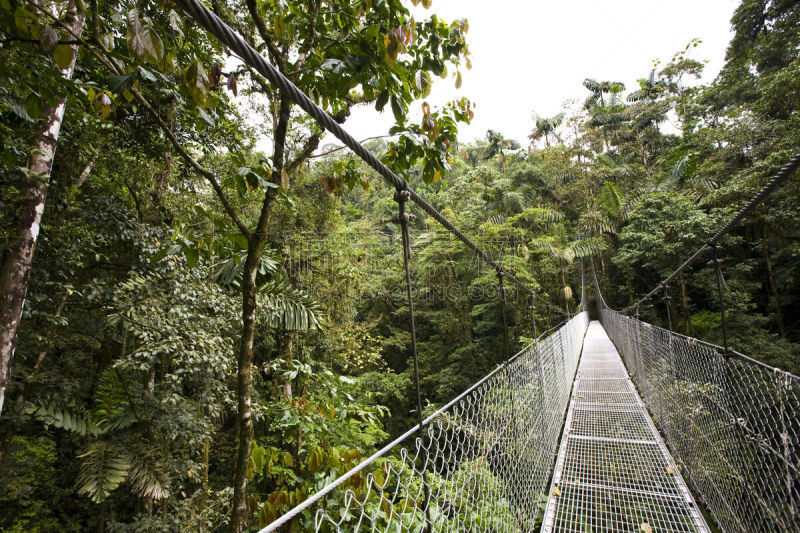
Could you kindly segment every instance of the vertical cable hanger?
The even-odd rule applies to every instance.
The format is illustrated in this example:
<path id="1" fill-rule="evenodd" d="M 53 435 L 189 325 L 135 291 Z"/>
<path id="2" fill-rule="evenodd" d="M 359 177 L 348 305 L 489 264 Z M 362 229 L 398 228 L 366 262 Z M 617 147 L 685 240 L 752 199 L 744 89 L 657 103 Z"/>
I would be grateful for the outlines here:
<path id="1" fill-rule="evenodd" d="M 727 330 L 725 306 L 723 295 L 723 289 L 726 288 L 726 283 L 722 273 L 721 264 L 718 255 L 718 245 L 714 244 L 712 247 L 713 257 L 712 261 L 714 264 L 716 272 L 718 294 L 721 316 L 721 323 L 723 338 L 723 344 L 725 355 L 729 355 L 729 350 Z"/>
<path id="2" fill-rule="evenodd" d="M 664 294 L 663 299 L 665 304 L 667 317 L 667 322 L 669 334 L 668 339 L 668 359 L 674 378 L 677 379 L 678 371 L 676 359 L 673 347 L 673 328 L 671 316 L 671 298 L 669 290 L 670 288 L 668 283 L 664 283 Z"/>
<path id="3" fill-rule="evenodd" d="M 411 253 L 410 246 L 409 223 L 416 217 L 406 211 L 406 205 L 410 196 L 407 190 L 397 188 L 394 198 L 398 205 L 398 214 L 397 221 L 401 228 L 403 255 L 403 262 L 405 274 L 410 323 L 414 378 L 418 420 L 418 433 L 421 467 L 424 491 L 426 531 L 432 533 L 432 526 L 429 509 L 430 489 L 427 473 L 427 466 L 428 456 L 425 438 L 423 410 L 420 381 L 419 363 L 416 332 L 414 306 L 410 268 L 410 261 Z"/>
<path id="4" fill-rule="evenodd" d="M 506 299 L 506 290 L 504 282 L 505 272 L 501 269 L 497 269 L 498 287 L 500 298 L 503 333 L 504 345 L 504 358 L 507 363 L 510 356 L 507 322 L 506 307 L 507 302 Z"/>

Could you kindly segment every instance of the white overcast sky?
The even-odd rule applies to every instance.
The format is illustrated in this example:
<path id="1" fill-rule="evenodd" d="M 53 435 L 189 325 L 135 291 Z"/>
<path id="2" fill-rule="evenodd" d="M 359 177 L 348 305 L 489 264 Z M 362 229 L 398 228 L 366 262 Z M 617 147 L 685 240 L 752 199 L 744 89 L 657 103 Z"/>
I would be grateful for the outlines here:
<path id="1" fill-rule="evenodd" d="M 723 64 L 726 47 L 732 36 L 730 20 L 738 0 L 457 0 L 434 0 L 431 9 L 414 8 L 416 19 L 421 20 L 435 13 L 446 21 L 467 17 L 470 25 L 468 41 L 472 55 L 473 70 L 464 72 L 461 90 L 455 90 L 453 79 L 434 78 L 433 92 L 427 100 L 435 107 L 462 95 L 477 103 L 475 118 L 469 126 L 461 125 L 459 137 L 462 143 L 483 137 L 487 129 L 495 129 L 525 145 L 532 126 L 531 111 L 547 116 L 560 112 L 569 99 L 584 99 L 588 92 L 581 86 L 584 78 L 623 81 L 629 90 L 635 87 L 637 78 L 647 77 L 654 59 L 666 62 L 694 37 L 704 41 L 691 53 L 694 59 L 708 61 L 703 81 L 712 81 Z M 357 139 L 386 134 L 394 121 L 388 104 L 383 115 L 370 106 L 356 109 L 344 125 Z M 323 143 L 339 144 L 330 135 Z"/>

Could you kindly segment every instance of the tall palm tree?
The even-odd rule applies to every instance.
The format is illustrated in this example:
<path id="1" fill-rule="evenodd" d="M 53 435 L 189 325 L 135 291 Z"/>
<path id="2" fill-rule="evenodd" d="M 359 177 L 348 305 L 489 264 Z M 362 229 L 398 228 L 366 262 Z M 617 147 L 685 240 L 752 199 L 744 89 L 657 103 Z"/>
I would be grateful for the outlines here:
<path id="1" fill-rule="evenodd" d="M 486 134 L 486 138 L 488 142 L 488 146 L 485 154 L 484 159 L 488 159 L 495 156 L 504 156 L 504 150 L 517 150 L 520 146 L 518 142 L 512 139 L 507 139 L 499 132 L 489 129 Z"/>
<path id="2" fill-rule="evenodd" d="M 585 100 L 584 105 L 585 109 L 591 110 L 597 107 L 605 107 L 606 103 L 603 94 L 618 94 L 625 90 L 624 83 L 617 81 L 598 81 L 587 77 L 582 83 L 592 94 Z"/>
<path id="3" fill-rule="evenodd" d="M 628 95 L 627 100 L 630 102 L 640 102 L 638 101 L 652 102 L 658 99 L 668 88 L 667 83 L 662 79 L 655 79 L 655 70 L 651 70 L 649 76 L 638 80 L 640 88 Z"/>
<path id="4" fill-rule="evenodd" d="M 532 144 L 542 138 L 545 140 L 546 147 L 550 148 L 550 137 L 553 137 L 561 143 L 561 137 L 558 135 L 557 130 L 562 123 L 565 117 L 565 113 L 560 113 L 551 117 L 543 117 L 534 112 L 531 116 L 535 122 L 535 128 L 529 136 L 532 142 Z"/>
<path id="5" fill-rule="evenodd" d="M 621 113 L 625 106 L 620 101 L 620 95 L 625 90 L 625 86 L 622 82 L 614 81 L 598 81 L 588 78 L 582 83 L 592 94 L 585 99 L 584 106 L 591 114 L 589 126 L 600 129 L 603 136 L 606 152 L 610 152 L 609 131 L 615 130 L 624 119 Z M 604 98 L 604 94 L 609 94 L 608 98 Z"/>

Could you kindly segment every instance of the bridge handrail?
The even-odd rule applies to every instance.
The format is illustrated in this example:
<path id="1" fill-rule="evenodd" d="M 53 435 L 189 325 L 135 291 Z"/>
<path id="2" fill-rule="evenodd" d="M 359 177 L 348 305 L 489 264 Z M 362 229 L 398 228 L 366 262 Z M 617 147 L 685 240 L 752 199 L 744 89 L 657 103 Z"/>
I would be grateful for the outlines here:
<path id="1" fill-rule="evenodd" d="M 685 335 L 675 331 L 663 330 L 670 333 L 672 336 L 685 339 L 690 342 L 703 345 L 716 350 L 722 355 L 734 356 L 742 359 L 771 371 L 783 374 L 793 381 L 800 382 L 800 377 L 788 371 L 767 364 L 743 353 L 738 351 L 731 347 L 725 348 L 719 345 L 706 341 Z M 619 313 L 624 314 L 624 310 L 620 311 L 615 310 L 607 305 L 600 289 L 599 282 L 594 265 L 593 261 L 590 257 L 590 262 L 597 296 L 602 308 Z M 648 326 L 659 327 L 648 323 Z"/>
<path id="2" fill-rule="evenodd" d="M 600 312 L 602 323 L 621 355 L 640 393 L 676 459 L 686 467 L 686 473 L 723 531 L 741 533 L 781 531 L 797 531 L 800 526 L 800 430 L 800 379 L 791 373 L 766 365 L 745 355 L 626 316 L 606 306 Z"/>
<path id="3" fill-rule="evenodd" d="M 494 445 L 505 448 L 505 456 L 517 461 L 531 460 L 532 449 L 541 452 L 536 470 L 540 486 L 534 487 L 544 494 L 549 476 L 560 429 L 567 404 L 572 376 L 576 370 L 583 336 L 588 325 L 588 314 L 584 311 L 543 333 L 512 357 L 425 419 L 423 423 L 428 442 L 423 444 L 418 436 L 415 440 L 416 454 L 409 453 L 404 447 L 400 452 L 402 465 L 411 464 L 406 475 L 418 474 L 423 469 L 443 475 L 437 471 L 437 458 L 425 454 L 426 465 L 415 465 L 415 460 L 419 459 L 421 445 L 439 451 L 432 424 L 449 416 L 459 419 L 459 414 L 447 415 L 450 410 L 474 408 L 476 412 L 465 424 L 476 433 L 498 429 Z M 297 518 L 305 511 L 320 503 L 322 499 L 391 452 L 420 430 L 415 426 L 307 499 L 263 528 L 259 533 L 270 533 Z M 549 387 L 541 365 L 550 365 L 561 378 L 561 384 L 554 381 L 552 395 L 546 394 L 544 389 Z M 318 532 L 325 523 L 337 527 L 341 524 L 318 508 L 315 519 L 315 527 Z M 421 506 L 415 501 L 413 514 L 415 519 L 424 521 L 423 514 L 428 514 L 433 500 L 437 499 L 435 495 Z M 364 519 L 363 502 L 359 502 L 352 490 L 348 488 L 344 500 L 348 511 L 354 501 L 361 509 L 358 524 Z M 528 499 L 523 510 L 526 521 L 535 521 L 539 503 Z M 494 419 L 490 411 L 505 408 L 511 420 Z M 370 495 L 369 488 L 384 488 L 374 480 L 373 474 L 368 474 L 368 488 L 365 500 L 375 496 Z M 378 496 L 379 503 L 404 501 L 397 497 L 398 488 L 393 497 Z M 530 405 L 539 404 L 539 413 L 529 408 L 518 409 L 527 398 Z M 494 401 L 482 403 L 480 398 L 469 404 L 471 394 L 483 398 L 492 397 Z M 390 466 L 391 473 L 397 476 L 397 483 L 401 483 L 402 467 L 399 471 Z M 544 413 L 545 404 L 556 403 L 552 413 Z M 538 449 L 533 443 L 536 439 L 549 450 Z M 515 470 L 505 463 L 505 470 L 509 475 Z M 510 395 L 498 402 L 497 393 Z M 442 512 L 430 521 L 444 520 Z M 461 456 L 458 466 L 470 463 Z M 457 468 L 451 465 L 447 475 L 451 475 Z M 521 424 L 518 418 L 533 422 L 529 424 Z M 504 493 L 510 501 L 515 495 Z M 396 520 L 403 521 L 402 512 Z M 406 495 L 412 491 L 406 487 Z"/>

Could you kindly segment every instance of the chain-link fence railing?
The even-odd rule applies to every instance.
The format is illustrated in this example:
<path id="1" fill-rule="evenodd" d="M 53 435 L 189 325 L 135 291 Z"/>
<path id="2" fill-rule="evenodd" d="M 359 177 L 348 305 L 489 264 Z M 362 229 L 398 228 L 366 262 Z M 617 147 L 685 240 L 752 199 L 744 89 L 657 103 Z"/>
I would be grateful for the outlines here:
<path id="1" fill-rule="evenodd" d="M 588 325 L 588 313 L 581 312 L 551 334 L 543 336 L 424 421 L 422 439 L 417 428 L 412 429 L 269 525 L 261 531 L 392 531 L 508 532 L 531 531 L 539 523 L 546 503 L 548 483 L 584 335 Z"/>
<path id="2" fill-rule="evenodd" d="M 762 533 L 784 531 L 800 531 L 800 452 L 800 378 L 762 364 L 743 355 L 669 331 L 604 308 L 601 312 L 601 322 L 618 349 L 638 389 L 677 460 L 722 529 L 728 533 Z"/>

